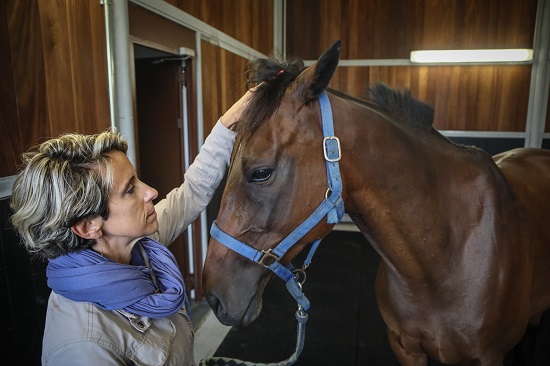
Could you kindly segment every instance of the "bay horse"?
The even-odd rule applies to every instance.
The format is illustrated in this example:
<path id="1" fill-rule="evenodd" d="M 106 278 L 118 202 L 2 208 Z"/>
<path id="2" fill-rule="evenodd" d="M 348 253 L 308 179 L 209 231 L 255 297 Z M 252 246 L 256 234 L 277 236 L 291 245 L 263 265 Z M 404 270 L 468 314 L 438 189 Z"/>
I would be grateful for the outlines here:
<path id="1" fill-rule="evenodd" d="M 275 266 L 285 266 L 308 244 L 327 236 L 337 220 L 327 218 L 314 224 L 280 255 L 273 255 L 273 249 L 316 209 L 332 196 L 327 158 L 323 156 L 322 97 L 327 99 L 332 110 L 334 133 L 337 139 L 340 197 L 346 212 L 382 258 L 376 280 L 376 297 L 381 314 L 387 326 L 389 342 L 399 362 L 405 366 L 423 366 L 431 359 L 450 365 L 502 366 L 505 353 L 520 341 L 528 326 L 538 324 L 544 311 L 550 308 L 550 224 L 547 213 L 550 203 L 550 151 L 531 148 L 516 149 L 492 157 L 481 149 L 454 144 L 433 127 L 433 108 L 411 97 L 410 91 L 400 92 L 381 84 L 371 87 L 371 98 L 364 101 L 351 98 L 327 88 L 339 61 L 341 44 L 337 41 L 312 66 L 305 68 L 300 61 L 278 64 L 274 60 L 260 59 L 249 70 L 250 80 L 259 84 L 238 124 L 238 133 L 220 208 L 206 256 L 203 283 L 207 299 L 218 319 L 226 325 L 248 325 L 260 314 L 262 306 L 262 294 Z M 246 248 L 244 255 L 220 239 L 220 232 Z"/>

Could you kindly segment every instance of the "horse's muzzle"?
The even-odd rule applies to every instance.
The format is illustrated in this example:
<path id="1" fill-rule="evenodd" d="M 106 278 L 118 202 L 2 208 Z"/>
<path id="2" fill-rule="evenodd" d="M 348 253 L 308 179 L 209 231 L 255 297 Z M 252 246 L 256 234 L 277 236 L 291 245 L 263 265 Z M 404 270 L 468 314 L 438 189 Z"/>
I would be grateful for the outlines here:
<path id="1" fill-rule="evenodd" d="M 206 294 L 206 298 L 213 311 L 215 315 L 222 324 L 229 326 L 247 326 L 253 322 L 257 317 L 261 310 L 261 305 L 259 309 L 253 311 L 251 305 L 256 303 L 255 299 L 249 303 L 247 307 L 243 313 L 236 316 L 231 314 L 229 314 L 227 304 L 222 301 L 215 293 L 211 292 Z"/>

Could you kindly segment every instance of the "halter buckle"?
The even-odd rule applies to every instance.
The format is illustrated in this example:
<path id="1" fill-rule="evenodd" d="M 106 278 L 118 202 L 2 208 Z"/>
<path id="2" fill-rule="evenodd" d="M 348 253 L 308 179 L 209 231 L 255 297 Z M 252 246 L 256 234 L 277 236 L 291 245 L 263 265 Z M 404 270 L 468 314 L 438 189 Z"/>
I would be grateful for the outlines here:
<path id="1" fill-rule="evenodd" d="M 267 268 L 274 263 L 279 261 L 280 257 L 275 254 L 274 253 L 272 249 L 267 249 L 269 250 L 262 250 L 262 255 L 258 261 L 258 263 L 262 265 Z M 267 262 L 263 262 L 267 259 L 272 261 L 265 263 Z"/>
<path id="2" fill-rule="evenodd" d="M 325 136 L 323 140 L 323 149 L 325 160 L 328 162 L 338 162 L 341 158 L 341 146 L 339 138 L 335 136 Z M 332 142 L 333 141 L 337 142 L 336 143 L 336 149 L 331 148 L 330 150 L 332 151 L 337 150 L 337 156 L 333 158 L 329 157 L 329 149 L 328 142 Z"/>

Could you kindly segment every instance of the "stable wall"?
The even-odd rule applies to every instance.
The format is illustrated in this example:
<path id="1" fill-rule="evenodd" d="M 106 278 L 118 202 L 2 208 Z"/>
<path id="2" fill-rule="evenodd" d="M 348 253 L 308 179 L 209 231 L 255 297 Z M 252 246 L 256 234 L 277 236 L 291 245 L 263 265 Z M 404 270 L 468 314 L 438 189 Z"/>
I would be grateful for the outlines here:
<path id="1" fill-rule="evenodd" d="M 537 6 L 537 0 L 517 1 L 513 0 L 487 1 L 466 0 L 438 1 L 416 0 L 400 0 L 388 2 L 351 0 L 333 1 L 327 0 L 288 0 L 287 39 L 287 54 L 296 54 L 305 59 L 316 59 L 328 46 L 338 39 L 342 40 L 342 60 L 387 60 L 389 65 L 396 60 L 408 60 L 411 51 L 425 49 L 528 48 L 532 48 Z M 435 128 L 443 130 L 495 131 L 525 131 L 531 72 L 531 65 L 524 65 L 454 66 L 360 66 L 339 67 L 331 84 L 334 88 L 357 97 L 365 97 L 368 84 L 380 81 L 401 89 L 409 88 L 414 96 L 435 106 Z M 550 125 L 547 118 L 547 132 Z"/>

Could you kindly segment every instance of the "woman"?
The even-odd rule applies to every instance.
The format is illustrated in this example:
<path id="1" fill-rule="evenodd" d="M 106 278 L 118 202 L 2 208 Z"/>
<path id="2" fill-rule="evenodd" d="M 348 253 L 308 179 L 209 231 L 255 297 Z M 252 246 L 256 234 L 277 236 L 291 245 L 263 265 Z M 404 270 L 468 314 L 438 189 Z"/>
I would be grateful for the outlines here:
<path id="1" fill-rule="evenodd" d="M 53 289 L 49 299 L 43 343 L 42 365 L 194 365 L 192 328 L 186 309 L 186 294 L 183 279 L 173 256 L 164 245 L 169 245 L 207 206 L 228 165 L 235 137 L 230 129 L 252 93 L 248 91 L 217 123 L 185 176 L 185 182 L 157 204 L 152 204 L 159 192 L 139 180 L 132 165 L 126 156 L 127 144 L 120 135 L 110 132 L 93 135 L 68 134 L 45 142 L 23 155 L 24 165 L 14 184 L 11 206 L 14 211 L 12 220 L 29 252 L 49 260 L 47 270 L 48 286 Z"/>

